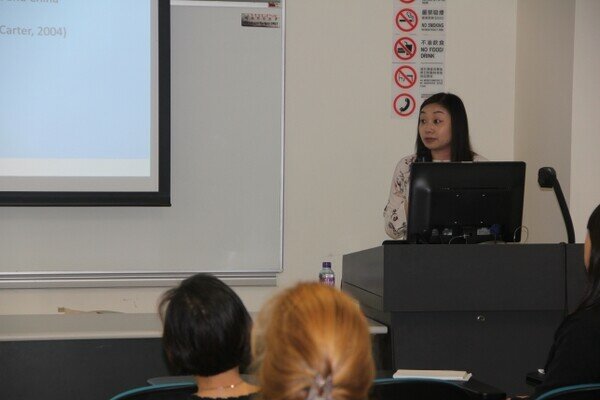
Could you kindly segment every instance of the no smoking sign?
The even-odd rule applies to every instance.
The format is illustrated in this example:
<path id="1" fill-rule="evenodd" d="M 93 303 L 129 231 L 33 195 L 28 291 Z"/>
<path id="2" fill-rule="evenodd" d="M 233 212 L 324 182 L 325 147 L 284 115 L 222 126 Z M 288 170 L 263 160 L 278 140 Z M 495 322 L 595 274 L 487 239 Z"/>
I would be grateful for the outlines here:
<path id="1" fill-rule="evenodd" d="M 396 25 L 401 31 L 406 32 L 411 32 L 417 27 L 418 23 L 418 17 L 417 13 L 413 10 L 409 8 L 404 8 L 397 13 L 395 19 Z"/>

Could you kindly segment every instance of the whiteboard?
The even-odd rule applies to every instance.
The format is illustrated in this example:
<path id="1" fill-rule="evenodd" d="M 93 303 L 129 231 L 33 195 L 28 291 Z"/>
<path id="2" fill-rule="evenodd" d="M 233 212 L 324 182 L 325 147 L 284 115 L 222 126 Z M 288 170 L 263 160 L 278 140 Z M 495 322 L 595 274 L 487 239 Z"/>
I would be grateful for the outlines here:
<path id="1" fill-rule="evenodd" d="M 171 207 L 46 207 L 0 208 L 0 287 L 161 286 L 199 271 L 212 272 L 241 284 L 270 284 L 282 267 L 283 129 L 283 7 L 266 7 L 266 3 L 200 2 L 176 1 L 171 7 Z M 242 14 L 269 14 L 278 16 L 279 28 L 241 26 Z"/>

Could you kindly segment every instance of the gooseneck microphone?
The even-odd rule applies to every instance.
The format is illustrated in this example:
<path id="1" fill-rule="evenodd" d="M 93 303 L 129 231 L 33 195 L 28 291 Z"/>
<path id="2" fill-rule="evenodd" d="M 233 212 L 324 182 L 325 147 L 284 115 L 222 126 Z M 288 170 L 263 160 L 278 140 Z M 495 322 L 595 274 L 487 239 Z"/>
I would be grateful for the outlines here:
<path id="1" fill-rule="evenodd" d="M 575 238 L 574 227 L 568 207 L 554 168 L 550 167 L 543 167 L 538 170 L 538 183 L 541 188 L 552 188 L 554 191 L 558 201 L 561 211 L 566 228 L 568 239 L 568 243 L 575 243 Z"/>

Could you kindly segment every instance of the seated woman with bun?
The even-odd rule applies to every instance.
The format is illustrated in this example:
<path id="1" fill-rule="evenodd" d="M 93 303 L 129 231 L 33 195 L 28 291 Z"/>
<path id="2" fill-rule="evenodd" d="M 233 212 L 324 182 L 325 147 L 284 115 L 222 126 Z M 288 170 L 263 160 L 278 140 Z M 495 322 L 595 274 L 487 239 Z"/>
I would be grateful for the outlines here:
<path id="1" fill-rule="evenodd" d="M 194 375 L 197 383 L 197 391 L 190 399 L 207 399 L 224 398 L 234 400 L 248 400 L 259 388 L 243 381 L 240 375 L 240 369 L 249 363 L 251 319 L 240 298 L 225 284 L 213 276 L 202 274 L 198 274 L 184 280 L 179 286 L 165 293 L 160 304 L 160 311 L 164 326 L 163 333 L 163 344 L 169 364 L 175 373 Z"/>
<path id="2" fill-rule="evenodd" d="M 303 283 L 282 292 L 266 304 L 255 322 L 252 337 L 252 352 L 254 356 L 256 373 L 264 400 L 366 400 L 374 377 L 374 366 L 371 353 L 371 343 L 367 322 L 357 304 L 347 295 L 333 288 L 317 283 Z"/>

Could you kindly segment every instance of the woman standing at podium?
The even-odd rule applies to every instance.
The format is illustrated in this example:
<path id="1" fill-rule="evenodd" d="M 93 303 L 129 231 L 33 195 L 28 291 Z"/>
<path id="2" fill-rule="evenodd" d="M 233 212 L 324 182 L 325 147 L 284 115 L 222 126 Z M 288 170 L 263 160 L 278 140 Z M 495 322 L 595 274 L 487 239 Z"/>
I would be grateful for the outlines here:
<path id="1" fill-rule="evenodd" d="M 470 144 L 467 114 L 462 100 L 456 95 L 449 93 L 437 93 L 424 101 L 420 107 L 417 138 L 416 143 L 416 153 L 402 158 L 396 166 L 393 176 L 388 203 L 384 209 L 385 231 L 392 239 L 406 239 L 408 203 L 408 195 L 411 167 L 414 162 L 448 161 L 485 161 L 485 159 L 472 151 Z"/>

